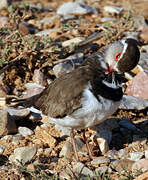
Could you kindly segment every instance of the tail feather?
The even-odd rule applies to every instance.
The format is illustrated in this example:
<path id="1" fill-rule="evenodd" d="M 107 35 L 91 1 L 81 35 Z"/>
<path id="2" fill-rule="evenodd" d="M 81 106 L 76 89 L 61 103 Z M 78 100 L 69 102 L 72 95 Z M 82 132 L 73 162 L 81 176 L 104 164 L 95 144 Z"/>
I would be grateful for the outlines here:
<path id="1" fill-rule="evenodd" d="M 34 106 L 34 105 L 37 100 L 41 95 L 42 93 L 35 95 L 28 98 L 22 98 L 12 97 L 8 97 L 6 98 L 6 102 L 7 106 L 11 107 L 15 107 L 13 108 L 17 107 L 22 106 L 26 108 L 29 107 Z"/>

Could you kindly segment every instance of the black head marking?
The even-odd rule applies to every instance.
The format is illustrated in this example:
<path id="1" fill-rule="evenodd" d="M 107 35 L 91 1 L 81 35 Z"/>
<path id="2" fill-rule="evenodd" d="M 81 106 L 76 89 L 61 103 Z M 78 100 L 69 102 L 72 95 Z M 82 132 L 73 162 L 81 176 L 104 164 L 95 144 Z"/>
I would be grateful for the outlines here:
<path id="1" fill-rule="evenodd" d="M 136 40 L 132 39 L 128 38 L 130 39 L 128 39 L 124 42 L 127 43 L 127 47 L 126 50 L 121 57 L 121 58 L 118 62 L 117 68 L 118 68 L 120 72 L 127 72 L 131 70 L 138 64 L 140 56 L 139 48 L 137 47 L 137 43 L 138 44 Z"/>

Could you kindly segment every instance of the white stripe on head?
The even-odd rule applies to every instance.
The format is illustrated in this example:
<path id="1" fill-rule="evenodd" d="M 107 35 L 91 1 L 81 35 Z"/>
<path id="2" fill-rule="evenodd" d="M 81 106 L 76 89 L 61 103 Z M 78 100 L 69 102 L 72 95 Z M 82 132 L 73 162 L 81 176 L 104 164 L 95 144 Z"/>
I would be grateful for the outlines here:
<path id="1" fill-rule="evenodd" d="M 122 43 L 124 47 L 123 48 L 122 54 L 121 55 L 119 59 L 120 60 L 123 56 L 127 49 L 128 45 L 125 40 L 121 40 L 120 42 Z"/>

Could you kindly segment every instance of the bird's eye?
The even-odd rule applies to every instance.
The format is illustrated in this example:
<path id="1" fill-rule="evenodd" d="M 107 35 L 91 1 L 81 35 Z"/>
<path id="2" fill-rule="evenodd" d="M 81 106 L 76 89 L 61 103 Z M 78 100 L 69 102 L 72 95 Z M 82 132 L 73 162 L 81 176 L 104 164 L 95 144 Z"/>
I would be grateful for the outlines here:
<path id="1" fill-rule="evenodd" d="M 121 52 L 119 53 L 115 56 L 115 60 L 118 61 L 121 55 Z"/>

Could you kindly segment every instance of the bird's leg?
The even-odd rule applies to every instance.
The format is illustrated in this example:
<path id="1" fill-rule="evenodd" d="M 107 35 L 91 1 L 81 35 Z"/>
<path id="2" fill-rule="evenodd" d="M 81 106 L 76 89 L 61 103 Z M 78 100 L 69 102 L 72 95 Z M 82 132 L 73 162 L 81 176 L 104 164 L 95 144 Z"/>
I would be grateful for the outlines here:
<path id="1" fill-rule="evenodd" d="M 86 143 L 86 146 L 89 156 L 90 159 L 93 159 L 92 151 L 91 150 L 87 139 L 85 135 L 85 128 L 83 131 L 83 138 Z"/>
<path id="2" fill-rule="evenodd" d="M 75 142 L 73 129 L 72 129 L 70 134 L 72 142 L 73 148 L 76 158 L 77 161 L 79 161 L 78 152 L 77 153 L 76 143 Z"/>

